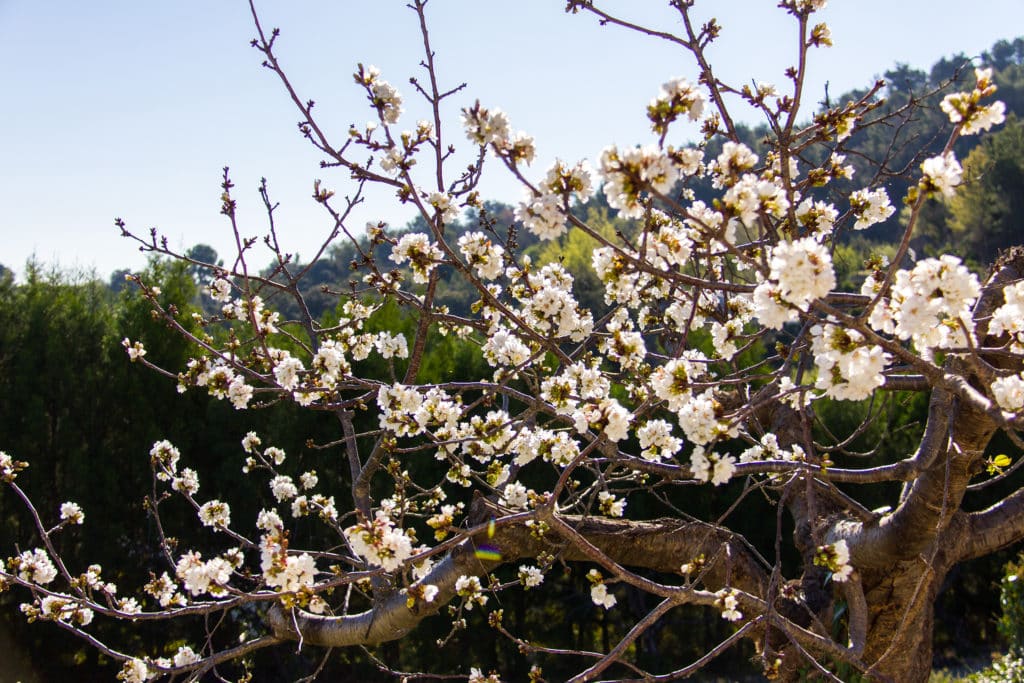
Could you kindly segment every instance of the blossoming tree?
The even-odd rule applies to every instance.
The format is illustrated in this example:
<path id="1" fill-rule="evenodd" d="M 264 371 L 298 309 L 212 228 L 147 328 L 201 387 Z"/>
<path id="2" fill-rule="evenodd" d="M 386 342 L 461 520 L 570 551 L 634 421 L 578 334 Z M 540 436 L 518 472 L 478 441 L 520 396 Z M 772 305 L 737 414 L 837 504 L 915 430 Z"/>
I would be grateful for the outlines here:
<path id="1" fill-rule="evenodd" d="M 116 587 L 96 567 L 69 566 L 54 541 L 89 515 L 71 501 L 57 511 L 37 510 L 18 484 L 28 464 L 0 452 L 0 478 L 24 503 L 37 526 L 39 546 L 7 555 L 0 566 L 0 588 L 22 591 L 25 616 L 67 628 L 124 665 L 118 678 L 136 682 L 176 673 L 196 678 L 267 647 L 346 648 L 401 639 L 437 613 L 457 631 L 474 608 L 535 663 L 530 678 L 543 681 L 544 658 L 570 657 L 578 680 L 684 678 L 744 639 L 755 644 L 757 665 L 769 677 L 790 678 L 810 669 L 833 681 L 837 665 L 882 680 L 925 680 L 931 663 L 932 601 L 952 566 L 1024 539 L 1024 492 L 1013 490 L 985 510 L 964 511 L 968 491 L 1014 474 L 1011 458 L 985 454 L 998 432 L 1018 447 L 1024 401 L 1024 251 L 1005 253 L 982 280 L 953 255 L 916 260 L 908 248 L 921 206 L 954 194 L 963 174 L 952 150 L 958 138 L 987 130 L 1005 118 L 988 70 L 976 69 L 972 90 L 948 94 L 941 104 L 953 127 L 943 152 L 914 165 L 916 184 L 905 199 L 905 231 L 892 259 L 873 259 L 857 291 L 839 291 L 831 254 L 842 235 L 893 219 L 884 163 L 852 193 L 835 189 L 853 173 L 844 155 L 852 130 L 884 121 L 876 87 L 807 120 L 803 87 L 807 58 L 831 43 L 829 28 L 813 18 L 826 0 L 782 0 L 800 38 L 786 87 L 729 85 L 714 77 L 704 51 L 720 32 L 715 21 L 695 26 L 686 0 L 672 0 L 683 29 L 677 34 L 639 27 L 584 0 L 569 0 L 566 10 L 670 41 L 695 57 L 695 73 L 663 83 L 647 108 L 654 141 L 638 147 L 607 147 L 596 164 L 559 161 L 539 175 L 531 168 L 536 143 L 489 102 L 464 107 L 456 136 L 441 111 L 462 88 L 448 89 L 435 67 L 423 0 L 412 0 L 423 33 L 425 79 L 412 82 L 433 117 L 412 124 L 403 119 L 403 96 L 375 67 L 359 65 L 353 79 L 365 92 L 375 122 L 333 138 L 282 70 L 275 55 L 276 32 L 265 32 L 254 9 L 257 48 L 300 112 L 300 130 L 331 166 L 347 170 L 354 186 L 343 201 L 317 180 L 314 196 L 335 226 L 328 241 L 352 240 L 362 280 L 339 290 L 339 320 L 284 319 L 266 303 L 268 295 L 291 296 L 305 313 L 298 284 L 308 271 L 279 250 L 270 201 L 267 243 L 278 259 L 269 278 L 249 269 L 254 240 L 237 221 L 231 182 L 225 171 L 222 209 L 237 236 L 238 254 L 229 268 L 213 266 L 208 295 L 223 307 L 196 334 L 141 276 L 135 279 L 168 326 L 194 343 L 195 355 L 186 368 L 156 368 L 141 340 L 123 341 L 131 360 L 176 377 L 181 391 L 203 390 L 243 411 L 281 399 L 335 416 L 339 437 L 321 451 L 345 459 L 348 476 L 337 482 L 293 467 L 285 451 L 251 431 L 239 445 L 241 471 L 270 488 L 256 520 L 232 517 L 232 501 L 205 497 L 188 454 L 161 440 L 150 451 L 155 487 L 149 507 L 160 531 L 164 564 L 145 586 Z M 543 592 L 553 569 L 564 566 L 586 578 L 594 606 L 612 612 L 626 594 L 647 596 L 649 607 L 604 652 L 583 651 L 510 631 L 498 606 L 503 591 Z M 815 419 L 820 402 L 870 402 L 889 391 L 927 392 L 929 413 L 916 448 L 868 466 L 849 449 L 853 435 L 833 434 Z M 631 656 L 635 644 L 668 614 L 690 604 L 733 623 L 731 635 L 694 662 L 662 660 L 660 670 L 642 671 Z M 594 239 L 593 268 L 603 284 L 607 313 L 583 309 L 573 293 L 574 275 L 557 262 L 535 263 L 516 246 L 519 227 L 546 241 L 576 230 Z M 93 620 L 159 621 L 206 618 L 208 636 L 167 656 L 131 651 L 93 635 Z M 484 170 L 516 176 L 526 193 L 508 230 L 487 220 L 456 237 L 450 228 L 464 209 L 482 207 L 476 189 Z M 479 350 L 491 374 L 426 384 L 420 377 L 429 335 L 448 335 Z M 385 185 L 418 211 L 427 230 L 401 233 L 380 222 L 355 231 L 348 216 L 368 185 Z M 768 499 L 778 510 L 774 549 L 755 547 L 731 525 L 752 498 Z M 165 533 L 160 510 L 173 497 L 191 507 L 214 552 L 180 547 Z M 728 107 L 737 104 L 761 111 L 772 136 L 759 154 L 741 142 Z M 472 312 L 460 315 L 437 304 L 441 268 L 450 268 L 477 293 Z M 612 234 L 588 224 L 574 210 L 600 187 L 625 227 Z M 414 332 L 368 331 L 367 322 L 386 301 L 413 312 Z M 679 507 L 696 485 L 727 499 L 723 514 L 700 520 Z M 316 519 L 332 543 L 301 548 L 289 531 L 303 517 Z M 680 120 L 700 122 L 703 141 L 681 145 L 672 132 Z M 859 492 L 880 487 L 892 494 L 889 506 L 873 510 L 858 501 Z M 263 620 L 240 635 L 226 615 L 255 608 Z M 388 367 L 387 378 L 360 373 L 361 362 L 375 356 Z M 149 251 L 177 257 L 158 236 L 135 237 Z M 466 668 L 469 681 L 499 681 L 503 672 Z M 693 198 L 695 183 L 709 183 L 717 198 L 709 203 Z M 430 479 L 413 463 L 441 462 Z M 455 161 L 456 150 L 472 152 L 468 166 Z"/>

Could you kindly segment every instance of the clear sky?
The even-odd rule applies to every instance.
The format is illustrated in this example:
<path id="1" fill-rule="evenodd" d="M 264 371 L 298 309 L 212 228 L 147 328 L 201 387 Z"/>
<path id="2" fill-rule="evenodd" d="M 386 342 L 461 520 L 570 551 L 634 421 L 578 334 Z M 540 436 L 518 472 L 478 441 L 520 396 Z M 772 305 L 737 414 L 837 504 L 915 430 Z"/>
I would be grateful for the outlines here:
<path id="1" fill-rule="evenodd" d="M 66 267 L 94 268 L 102 278 L 118 267 L 139 268 L 145 261 L 112 225 L 118 215 L 138 232 L 155 225 L 177 248 L 205 242 L 229 257 L 232 236 L 218 210 L 221 167 L 231 166 L 244 234 L 261 235 L 266 230 L 256 189 L 262 175 L 281 206 L 278 223 L 287 250 L 310 256 L 331 225 L 309 198 L 315 177 L 342 195 L 347 191 L 345 173 L 319 170 L 319 157 L 295 130 L 298 115 L 249 42 L 254 32 L 246 0 L 103 0 L 75 1 L 0 0 L 0 263 L 20 272 L 29 256 Z M 442 85 L 468 84 L 448 106 L 448 141 L 464 144 L 457 113 L 475 99 L 508 111 L 514 127 L 535 135 L 540 156 L 532 168 L 539 177 L 554 157 L 595 159 L 604 145 L 650 141 L 644 107 L 664 80 L 680 76 L 695 80 L 696 71 L 682 50 L 597 23 L 591 15 L 565 15 L 563 0 L 433 0 L 427 7 Z M 343 140 L 350 123 L 364 124 L 373 114 L 350 78 L 357 62 L 377 65 L 407 99 L 403 124 L 410 128 L 426 113 L 407 83 L 423 56 L 415 16 L 403 0 L 257 0 L 265 26 L 282 28 L 277 53 L 304 98 L 316 100 L 322 123 L 337 142 Z M 821 98 L 826 80 L 833 95 L 865 85 L 899 61 L 925 70 L 938 58 L 960 52 L 975 56 L 997 40 L 1024 34 L 1024 0 L 978 0 L 968 10 L 964 0 L 832 0 L 820 17 L 831 25 L 836 47 L 814 52 L 808 87 L 814 102 Z M 725 32 L 711 52 L 718 76 L 737 85 L 753 80 L 784 85 L 783 71 L 794 60 L 794 22 L 775 7 L 775 0 L 696 0 L 699 17 L 716 16 Z M 598 4 L 614 12 L 671 30 L 681 28 L 665 2 L 611 0 Z M 378 218 L 402 225 L 411 215 L 383 192 L 361 207 L 353 227 Z M 486 198 L 517 201 L 521 193 L 498 167 L 482 189 Z"/>

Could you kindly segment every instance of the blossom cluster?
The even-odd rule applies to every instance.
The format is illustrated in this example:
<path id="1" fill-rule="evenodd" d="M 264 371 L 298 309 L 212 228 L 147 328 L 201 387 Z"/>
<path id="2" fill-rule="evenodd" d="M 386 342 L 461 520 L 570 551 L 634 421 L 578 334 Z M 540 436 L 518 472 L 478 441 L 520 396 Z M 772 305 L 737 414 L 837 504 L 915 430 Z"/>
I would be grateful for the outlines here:
<path id="1" fill-rule="evenodd" d="M 861 333 L 841 326 L 826 323 L 812 326 L 812 349 L 819 372 L 815 387 L 825 391 L 826 395 L 837 399 L 858 401 L 868 398 L 876 389 L 884 384 L 883 372 L 892 358 L 878 346 L 866 344 Z"/>
<path id="2" fill-rule="evenodd" d="M 655 133 L 662 134 L 666 133 L 670 124 L 675 120 L 685 115 L 691 122 L 697 121 L 702 117 L 706 103 L 706 98 L 704 93 L 683 78 L 675 78 L 663 84 L 659 93 L 650 103 L 647 108 L 647 115 L 652 124 L 652 128 Z"/>
<path id="3" fill-rule="evenodd" d="M 22 604 L 22 611 L 31 616 L 47 620 L 58 621 L 77 626 L 86 626 L 92 622 L 94 614 L 93 610 L 82 606 L 78 600 L 66 595 L 47 595 L 41 599 L 37 610 L 32 609 L 28 604 Z"/>
<path id="4" fill-rule="evenodd" d="M 373 520 L 366 520 L 345 529 L 345 536 L 353 551 L 372 565 L 381 567 L 388 571 L 392 571 L 400 567 L 413 553 L 412 541 L 406 532 L 396 526 L 384 510 L 378 510 Z"/>
<path id="5" fill-rule="evenodd" d="M 661 194 L 667 194 L 679 179 L 683 172 L 670 158 L 654 145 L 648 145 L 622 150 L 614 146 L 608 147 L 602 152 L 600 160 L 600 171 L 604 184 L 603 188 L 610 206 L 619 210 L 619 214 L 624 218 L 641 218 L 646 207 L 644 201 L 645 193 L 649 191 Z"/>
<path id="6" fill-rule="evenodd" d="M 857 219 L 854 225 L 854 229 L 863 230 L 873 225 L 883 222 L 889 218 L 895 211 L 891 204 L 885 188 L 878 188 L 874 190 L 861 189 L 852 193 L 849 199 L 852 211 Z"/>
<path id="7" fill-rule="evenodd" d="M 458 241 L 460 251 L 477 275 L 484 280 L 492 280 L 498 277 L 503 271 L 504 250 L 501 245 L 495 245 L 483 232 L 470 232 L 461 236 Z"/>
<path id="8" fill-rule="evenodd" d="M 8 564 L 12 572 L 16 573 L 19 578 L 25 581 L 43 585 L 51 583 L 57 576 L 57 570 L 47 552 L 39 547 L 34 549 L 23 551 L 17 556 L 9 560 Z"/>
<path id="9" fill-rule="evenodd" d="M 482 586 L 478 577 L 462 575 L 455 581 L 455 588 L 456 594 L 463 598 L 466 610 L 471 610 L 474 604 L 478 605 L 482 608 L 488 602 L 488 596 L 484 595 Z"/>
<path id="10" fill-rule="evenodd" d="M 960 132 L 966 136 L 989 130 L 993 126 L 1003 123 L 1005 119 L 1005 104 L 999 100 L 987 105 L 980 104 L 981 100 L 995 93 L 996 87 L 993 82 L 991 68 L 979 68 L 974 70 L 976 85 L 969 93 L 961 92 L 946 95 L 939 106 L 946 113 L 951 122 L 960 126 Z"/>
<path id="11" fill-rule="evenodd" d="M 317 570 L 314 557 L 307 553 L 295 553 L 289 551 L 286 537 L 281 519 L 277 514 L 271 511 L 263 510 L 258 517 L 257 526 L 266 532 L 260 538 L 260 566 L 264 580 L 268 586 L 275 587 L 282 592 L 293 592 L 306 590 L 314 585 Z M 325 607 L 322 600 L 311 603 L 320 607 Z"/>
<path id="12" fill-rule="evenodd" d="M 930 258 L 919 261 L 911 270 L 901 269 L 896 272 L 889 298 L 884 298 L 871 311 L 868 322 L 874 329 L 912 342 L 920 352 L 929 353 L 931 349 L 963 347 L 973 335 L 974 326 L 971 310 L 981 291 L 977 276 L 970 272 L 957 257 L 945 255 L 937 259 Z M 874 297 L 881 283 L 873 273 L 862 284 L 862 293 Z"/>
<path id="13" fill-rule="evenodd" d="M 26 462 L 16 460 L 6 452 L 0 450 L 0 481 L 5 482 L 13 482 L 16 477 L 18 472 L 29 466 Z"/>
<path id="14" fill-rule="evenodd" d="M 398 240 L 391 253 L 390 259 L 397 264 L 409 263 L 413 276 L 413 281 L 417 283 L 426 283 L 429 279 L 431 271 L 439 265 L 443 257 L 443 253 L 436 245 L 432 243 L 427 235 L 422 233 L 407 233 Z"/>
<path id="15" fill-rule="evenodd" d="M 1004 303 L 993 311 L 988 327 L 988 332 L 995 336 L 1007 335 L 1011 351 L 1018 353 L 1024 352 L 1024 282 L 1015 282 L 1004 287 L 1002 291 Z"/>
<path id="16" fill-rule="evenodd" d="M 247 407 L 254 393 L 254 388 L 246 382 L 244 376 L 236 372 L 232 366 L 220 360 L 212 361 L 207 358 L 189 360 L 186 372 L 179 374 L 178 391 L 183 392 L 190 386 L 206 387 L 210 395 L 218 399 L 228 399 L 236 409 L 243 409 Z"/>
<path id="17" fill-rule="evenodd" d="M 522 132 L 512 133 L 508 116 L 499 109 L 490 110 L 481 106 L 477 101 L 474 106 L 463 110 L 462 121 L 466 136 L 471 142 L 483 146 L 490 145 L 498 156 L 514 167 L 520 163 L 530 164 L 535 157 L 536 151 L 533 138 Z"/>
<path id="18" fill-rule="evenodd" d="M 716 486 L 723 485 L 731 479 L 735 472 L 736 459 L 732 456 L 706 451 L 703 445 L 699 445 L 694 448 L 690 458 L 691 473 L 695 479 L 705 482 L 710 482 Z"/>
<path id="19" fill-rule="evenodd" d="M 580 162 L 570 167 L 561 160 L 556 160 L 547 173 L 544 180 L 536 191 L 531 191 L 528 199 L 516 207 L 515 216 L 528 230 L 543 240 L 555 239 L 566 231 L 567 207 L 573 198 L 585 203 L 594 193 L 590 167 L 586 162 Z"/>
<path id="20" fill-rule="evenodd" d="M 227 586 L 231 578 L 232 571 L 236 566 L 226 557 L 215 557 L 206 561 L 202 560 L 201 553 L 192 551 L 182 555 L 175 568 L 177 578 L 191 595 L 196 596 L 208 593 L 214 597 L 221 597 L 227 594 Z"/>
<path id="21" fill-rule="evenodd" d="M 1017 353 L 1024 353 L 1024 282 L 1015 282 L 1004 287 L 1002 291 L 1004 303 L 993 311 L 988 327 L 989 334 L 1006 339 L 1010 351 Z M 1024 373 L 1009 373 L 992 380 L 990 387 L 993 397 L 1001 409 L 1011 412 L 1016 412 L 1024 408 Z"/>
<path id="22" fill-rule="evenodd" d="M 265 335 L 274 334 L 279 331 L 280 313 L 267 307 L 262 297 L 258 295 L 250 297 L 241 297 L 229 301 L 222 306 L 222 315 L 227 320 L 237 320 L 252 323 L 258 333 Z"/>
<path id="23" fill-rule="evenodd" d="M 743 616 L 739 609 L 739 603 L 736 591 L 729 589 L 720 589 L 716 594 L 716 599 L 715 604 L 720 608 L 722 619 L 733 622 L 741 620 Z"/>
<path id="24" fill-rule="evenodd" d="M 377 110 L 381 121 L 388 124 L 393 124 L 397 123 L 402 112 L 403 98 L 391 84 L 380 78 L 380 70 L 372 65 L 364 67 L 361 63 L 354 75 L 355 82 L 366 88 L 371 105 Z"/>
<path id="25" fill-rule="evenodd" d="M 616 596 L 608 591 L 608 585 L 604 580 L 602 575 L 597 569 L 591 569 L 586 576 L 591 585 L 591 598 L 593 603 L 607 610 L 614 606 L 617 602 Z"/>

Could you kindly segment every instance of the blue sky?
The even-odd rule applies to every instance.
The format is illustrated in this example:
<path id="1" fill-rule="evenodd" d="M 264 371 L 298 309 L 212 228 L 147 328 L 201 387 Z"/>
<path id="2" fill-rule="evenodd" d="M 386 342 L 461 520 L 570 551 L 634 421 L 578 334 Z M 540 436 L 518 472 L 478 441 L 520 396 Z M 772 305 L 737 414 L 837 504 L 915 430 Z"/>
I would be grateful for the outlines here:
<path id="1" fill-rule="evenodd" d="M 330 225 L 309 198 L 315 177 L 342 195 L 347 191 L 344 173 L 319 170 L 319 157 L 296 132 L 297 114 L 249 41 L 254 32 L 245 0 L 41 2 L 37 0 L 0 0 L 0 86 L 4 125 L 0 126 L 0 263 L 19 271 L 29 257 L 71 268 L 94 268 L 102 278 L 118 267 L 140 268 L 145 261 L 112 225 L 118 215 L 139 233 L 155 225 L 176 248 L 204 242 L 230 256 L 231 233 L 218 211 L 221 167 L 231 166 L 244 235 L 266 232 L 256 188 L 263 175 L 280 206 L 278 224 L 288 250 L 311 256 Z M 681 50 L 611 27 L 599 27 L 591 16 L 563 14 L 564 0 L 431 0 L 428 13 L 442 85 L 468 84 L 449 104 L 447 140 L 463 144 L 457 110 L 476 99 L 509 112 L 513 126 L 536 136 L 539 154 L 533 172 L 540 176 L 552 159 L 596 158 L 603 146 L 650 141 L 643 108 L 664 80 L 679 76 L 695 79 L 696 71 Z M 340 142 L 350 123 L 365 124 L 373 115 L 350 78 L 357 62 L 374 64 L 406 95 L 405 127 L 426 114 L 407 82 L 422 58 L 418 25 L 405 0 L 295 0 L 291 2 L 257 1 L 265 26 L 282 28 L 277 53 L 303 97 L 316 100 L 322 123 Z M 816 102 L 828 80 L 832 95 L 866 85 L 898 61 L 926 69 L 939 58 L 961 51 L 974 56 L 999 39 L 1024 34 L 1024 1 L 986 0 L 967 10 L 962 0 L 833 0 L 820 17 L 831 25 L 836 46 L 813 54 L 808 90 Z M 793 61 L 794 23 L 769 0 L 697 0 L 697 15 L 717 17 L 725 32 L 711 52 L 719 77 L 739 85 L 754 80 L 784 85 L 783 71 Z M 664 2 L 611 0 L 602 4 L 610 11 L 671 30 L 680 26 Z M 411 215 L 387 193 L 371 195 L 352 223 L 357 230 L 369 219 L 403 224 Z M 521 193 L 502 170 L 494 167 L 482 190 L 485 197 L 515 202 Z M 269 262 L 269 254 L 259 253 L 256 266 Z M 678 130 L 680 143 L 693 131 Z"/>

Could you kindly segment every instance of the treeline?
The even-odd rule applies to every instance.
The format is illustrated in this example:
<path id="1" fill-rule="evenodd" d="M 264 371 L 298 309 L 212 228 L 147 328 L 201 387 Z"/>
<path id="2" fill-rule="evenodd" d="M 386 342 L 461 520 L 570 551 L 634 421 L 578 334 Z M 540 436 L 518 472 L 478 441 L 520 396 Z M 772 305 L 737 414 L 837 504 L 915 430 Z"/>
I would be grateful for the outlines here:
<path id="1" fill-rule="evenodd" d="M 142 339 L 154 364 L 181 370 L 192 352 L 185 339 L 153 320 L 148 302 L 117 271 L 108 282 L 28 265 L 20 282 L 0 267 L 0 448 L 32 464 L 20 481 L 39 505 L 44 519 L 53 520 L 62 501 L 75 500 L 86 510 L 86 525 L 61 535 L 62 554 L 81 564 L 99 563 L 124 592 L 132 592 L 165 568 L 154 554 L 159 533 L 144 508 L 144 498 L 152 489 L 147 453 L 154 441 L 167 438 L 176 444 L 200 475 L 204 500 L 229 492 L 236 518 L 254 520 L 266 490 L 240 475 L 242 436 L 253 429 L 300 461 L 308 458 L 323 479 L 346 489 L 348 472 L 341 458 L 325 458 L 319 446 L 338 438 L 331 415 L 312 413 L 283 402 L 264 410 L 240 412 L 195 390 L 179 395 L 174 380 L 130 365 L 120 340 Z M 956 150 L 965 167 L 965 186 L 949 204 L 929 203 L 914 248 L 922 255 L 951 250 L 980 267 L 990 262 L 997 250 L 1021 241 L 1024 231 L 1024 123 L 1024 39 L 997 42 L 981 59 L 992 66 L 1009 117 L 1004 127 L 978 144 L 975 137 L 962 138 Z M 959 55 L 939 61 L 927 72 L 901 65 L 884 74 L 886 103 L 876 110 L 877 123 L 856 128 L 847 146 L 847 161 L 857 169 L 852 181 L 830 189 L 838 207 L 845 206 L 842 194 L 882 177 L 895 205 L 904 196 L 922 155 L 936 154 L 949 124 L 934 90 L 948 81 L 974 78 L 965 56 Z M 594 241 L 577 230 L 546 244 L 516 226 L 511 206 L 489 201 L 452 227 L 452 242 L 469 230 L 485 230 L 504 243 L 514 243 L 538 263 L 560 260 L 575 277 L 577 297 L 598 316 L 605 308 L 602 287 L 589 264 Z M 996 637 L 991 618 L 998 608 L 996 586 L 1003 557 L 963 566 L 942 600 L 935 645 L 956 644 L 959 650 L 991 647 Z M 5 630 L 32 663 L 39 680 L 111 680 L 113 668 L 103 657 L 55 627 L 26 629 L 14 603 L 19 596 L 0 592 L 0 644 Z M 512 631 L 543 634 L 571 622 L 580 624 L 576 647 L 621 636 L 621 618 L 594 609 L 579 575 L 566 573 L 560 580 L 563 602 L 532 605 L 518 592 L 503 609 Z M 340 243 L 314 264 L 287 264 L 295 270 L 310 265 L 301 289 L 311 314 L 319 320 L 336 316 L 337 294 L 359 286 L 368 256 L 387 269 L 389 250 L 383 246 L 365 256 L 352 244 Z M 902 452 L 913 443 L 924 409 L 922 398 L 894 393 L 881 404 L 862 409 L 880 416 L 850 450 Z M 176 306 L 187 325 L 192 310 L 214 312 L 214 303 L 201 292 L 210 274 L 194 264 L 154 260 L 142 277 L 161 288 L 161 303 Z M 475 347 L 451 337 L 432 339 L 423 366 L 424 381 L 444 381 L 458 368 L 460 376 L 490 374 Z M 699 655 L 729 629 L 717 616 L 682 610 L 661 627 L 678 631 L 673 656 Z M 865 233 L 844 236 L 835 257 L 842 277 L 855 279 L 864 256 L 884 249 L 902 232 L 902 219 Z M 0 525 L 4 540 L 32 548 L 38 537 L 19 500 L 0 488 Z M 526 680 L 522 659 L 475 614 L 479 626 L 455 638 L 473 637 L 472 647 L 495 653 L 490 660 L 507 662 L 509 680 Z M 412 671 L 436 655 L 434 641 L 445 636 L 428 622 L 411 637 L 385 646 Z M 202 631 L 198 623 L 194 633 L 154 632 L 139 624 L 124 636 L 139 650 L 162 656 Z M 458 314 L 467 314 L 478 297 L 472 287 L 450 269 L 440 270 L 439 301 Z M 365 652 L 338 652 L 324 672 L 335 679 L 373 680 L 377 670 Z M 275 648 L 260 665 L 268 678 L 291 679 L 320 653 L 312 649 L 296 655 Z M 600 196 L 575 211 L 602 235 L 630 231 Z M 852 433 L 869 415 L 820 401 L 818 416 L 835 433 Z M 202 547 L 201 534 L 191 539 L 187 530 L 196 526 L 191 510 L 171 505 L 163 514 L 184 547 Z M 415 321 L 391 306 L 375 314 L 371 329 L 409 330 Z M 679 504 L 702 507 L 709 519 L 730 495 L 702 490 Z M 268 293 L 266 302 L 288 320 L 300 317 L 294 300 Z M 759 519 L 749 519 L 749 538 L 772 553 L 774 526 L 758 531 Z M 194 261 L 218 265 L 218 254 L 199 244 L 187 253 Z M 760 150 L 766 130 L 742 128 L 743 140 Z M 318 534 L 316 523 L 298 520 L 296 535 Z M 711 187 L 688 188 L 710 203 Z M 630 508 L 643 511 L 644 499 L 639 493 Z M 422 219 L 403 229 L 425 231 Z M 628 608 L 641 615 L 650 606 L 638 604 Z M 852 91 L 839 100 L 859 98 L 865 93 Z M 269 266 L 263 276 L 282 277 Z M 444 467 L 431 461 L 416 467 Z M 383 364 L 374 376 L 387 377 Z M 252 496 L 237 495 L 251 485 Z"/>

